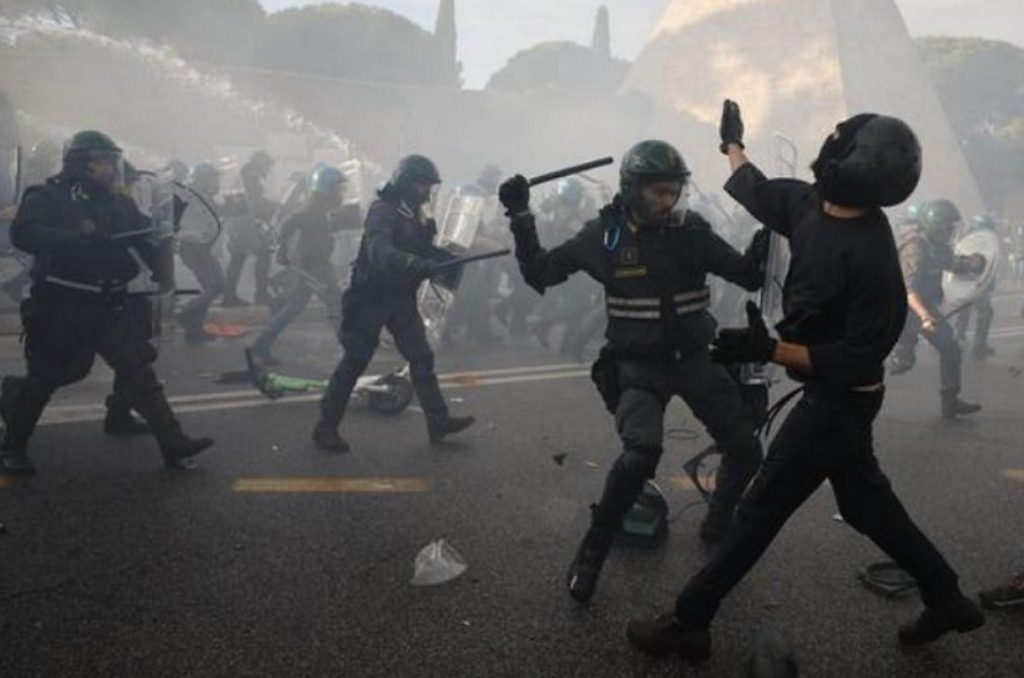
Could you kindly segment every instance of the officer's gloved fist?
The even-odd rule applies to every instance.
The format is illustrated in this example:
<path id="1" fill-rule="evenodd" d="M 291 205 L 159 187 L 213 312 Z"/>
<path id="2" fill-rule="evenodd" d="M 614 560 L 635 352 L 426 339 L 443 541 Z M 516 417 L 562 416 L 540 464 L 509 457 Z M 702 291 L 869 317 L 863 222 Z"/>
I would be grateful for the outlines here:
<path id="1" fill-rule="evenodd" d="M 766 363 L 772 361 L 777 343 L 769 334 L 760 310 L 753 301 L 748 301 L 746 307 L 748 322 L 748 328 L 733 328 L 720 330 L 712 345 L 711 357 L 714 362 L 726 364 L 737 363 Z"/>
<path id="2" fill-rule="evenodd" d="M 975 253 L 968 256 L 969 262 L 968 262 L 971 272 L 976 274 L 980 274 L 984 272 L 987 265 L 987 260 L 985 256 L 979 253 Z"/>
<path id="3" fill-rule="evenodd" d="M 750 256 L 763 265 L 767 262 L 770 247 L 771 237 L 771 231 L 766 228 L 760 228 L 753 236 L 747 251 Z"/>
<path id="4" fill-rule="evenodd" d="M 424 280 L 433 276 L 433 266 L 428 260 L 414 255 L 410 255 L 408 264 L 408 268 L 413 277 L 417 280 Z"/>
<path id="5" fill-rule="evenodd" d="M 528 180 L 523 176 L 517 174 L 504 182 L 500 185 L 498 194 L 500 202 L 506 209 L 506 216 L 512 217 L 525 212 L 529 211 L 530 189 Z"/>
<path id="6" fill-rule="evenodd" d="M 720 136 L 721 140 L 720 151 L 724 154 L 728 154 L 728 146 L 733 143 L 737 144 L 741 149 L 745 148 L 742 140 L 744 132 L 744 128 L 738 104 L 730 99 L 725 99 L 723 106 L 723 110 L 720 125 Z"/>

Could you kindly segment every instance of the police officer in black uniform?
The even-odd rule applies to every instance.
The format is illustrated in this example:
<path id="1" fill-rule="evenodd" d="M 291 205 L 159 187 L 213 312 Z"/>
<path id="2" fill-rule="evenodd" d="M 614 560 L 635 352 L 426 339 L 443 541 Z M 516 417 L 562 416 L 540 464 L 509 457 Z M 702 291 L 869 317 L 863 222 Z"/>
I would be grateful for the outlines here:
<path id="1" fill-rule="evenodd" d="M 583 539 L 566 578 L 571 596 L 585 603 L 593 595 L 602 566 L 620 523 L 648 479 L 653 477 L 662 454 L 664 410 L 671 397 L 679 394 L 707 429 L 724 455 L 701 535 L 706 541 L 719 542 L 729 529 L 736 504 L 760 464 L 761 450 L 753 422 L 746 416 L 736 383 L 723 366 L 712 364 L 708 350 L 716 325 L 708 310 L 711 300 L 705 277 L 712 273 L 755 291 L 762 284 L 768 239 L 763 231 L 744 256 L 723 241 L 697 212 L 674 212 L 690 173 L 677 149 L 662 141 L 643 141 L 629 150 L 620 164 L 620 193 L 573 237 L 547 252 L 540 245 L 529 203 L 528 181 L 519 174 L 503 184 L 499 194 L 509 216 L 523 278 L 538 292 L 562 283 L 580 269 L 605 286 L 608 342 L 594 368 L 595 382 L 615 420 L 624 448 L 609 473 L 601 500 L 593 506 L 591 526 Z"/>
<path id="2" fill-rule="evenodd" d="M 178 312 L 178 319 L 185 332 L 185 341 L 192 345 L 200 345 L 213 340 L 213 336 L 205 331 L 204 326 L 212 303 L 224 293 L 225 279 L 220 263 L 212 252 L 216 240 L 211 235 L 217 227 L 214 216 L 204 206 L 196 204 L 191 206 L 184 214 L 181 228 L 177 237 L 180 256 L 183 264 L 190 269 L 201 289 L 200 294 L 189 300 Z M 220 172 L 214 164 L 204 161 L 196 164 L 191 171 L 190 187 L 207 202 L 211 208 L 217 209 L 216 195 L 220 192 Z"/>
<path id="3" fill-rule="evenodd" d="M 922 334 L 940 355 L 940 395 L 942 416 L 948 419 L 975 413 L 982 407 L 978 404 L 960 400 L 962 353 L 951 323 L 942 316 L 940 309 L 944 296 L 942 284 L 943 272 L 947 270 L 959 273 L 970 273 L 984 271 L 985 259 L 982 255 L 956 256 L 950 244 L 962 221 L 959 210 L 949 200 L 936 200 L 925 204 L 918 216 L 918 228 L 908 228 L 901 236 L 899 243 L 899 253 L 908 296 L 909 309 L 903 331 L 889 361 L 890 370 L 893 375 L 908 371 L 914 366 L 918 337 Z"/>
<path id="4" fill-rule="evenodd" d="M 149 262 L 154 256 L 148 241 L 141 237 L 116 238 L 120 234 L 144 229 L 150 224 L 131 199 L 116 190 L 122 150 L 106 135 L 91 130 L 74 135 L 65 149 L 61 174 L 26 192 L 11 230 L 14 245 L 34 256 L 32 296 L 21 305 L 28 375 L 3 378 L 0 411 L 5 427 L 0 450 L 0 472 L 30 476 L 35 470 L 26 453 L 27 443 L 45 406 L 56 389 L 78 381 L 88 375 L 97 353 L 126 380 L 132 408 L 143 416 L 155 434 L 166 466 L 181 469 L 195 467 L 192 457 L 213 444 L 209 438 L 191 439 L 182 432 L 143 348 L 152 346 L 138 338 L 138 328 L 126 309 L 126 284 L 140 272 L 135 255 Z"/>
<path id="5" fill-rule="evenodd" d="M 251 348 L 252 355 L 268 366 L 277 362 L 271 353 L 274 343 L 287 326 L 301 314 L 315 293 L 323 301 L 329 317 L 337 319 L 340 315 L 341 291 L 331 260 L 335 245 L 335 233 L 345 226 L 340 213 L 346 176 L 338 169 L 330 166 L 323 166 L 314 171 L 310 180 L 309 197 L 304 208 L 285 222 L 281 229 L 277 263 L 291 270 L 292 275 L 283 304 L 271 319 Z M 290 250 L 291 239 L 297 239 L 294 257 Z"/>
<path id="6" fill-rule="evenodd" d="M 274 164 L 272 157 L 264 151 L 258 150 L 253 153 L 240 170 L 243 192 L 240 201 L 234 198 L 228 201 L 226 206 L 229 213 L 238 217 L 228 239 L 229 260 L 226 273 L 225 291 L 221 302 L 226 306 L 243 306 L 247 303 L 238 296 L 237 290 L 242 270 L 250 256 L 254 258 L 253 276 L 255 293 L 254 303 L 258 305 L 271 305 L 272 299 L 269 290 L 269 275 L 274 237 L 270 223 L 278 207 L 277 203 L 266 197 L 264 185 Z"/>
<path id="7" fill-rule="evenodd" d="M 815 185 L 792 179 L 768 180 L 744 155 L 742 140 L 743 127 L 738 106 L 726 100 L 721 123 L 722 152 L 728 154 L 733 173 L 725 189 L 765 225 L 788 239 L 792 257 L 784 291 L 784 318 L 777 326 L 780 340 L 771 339 L 757 306 L 747 304 L 748 328 L 722 330 L 716 339 L 715 360 L 728 363 L 773 361 L 788 368 L 791 375 L 805 383 L 805 391 L 773 439 L 760 472 L 740 504 L 734 528 L 712 561 L 690 580 L 678 598 L 674 611 L 651 621 L 631 621 L 626 630 L 631 643 L 652 655 L 677 653 L 693 663 L 709 659 L 711 644 L 709 626 L 725 596 L 755 564 L 791 514 L 828 479 L 845 522 L 870 538 L 916 580 L 927 608 L 916 621 L 900 629 L 899 639 L 905 646 L 929 643 L 950 630 L 969 631 L 985 623 L 980 610 L 960 592 L 956 573 L 908 516 L 878 464 L 872 448 L 872 424 L 884 399 L 884 359 L 899 335 L 906 316 L 907 299 L 891 227 L 880 207 L 898 204 L 912 193 L 921 175 L 921 150 L 913 131 L 898 118 L 861 113 L 840 124 L 825 142 L 813 166 Z"/>
<path id="8" fill-rule="evenodd" d="M 331 377 L 320 405 L 320 417 L 313 431 L 313 440 L 321 448 L 342 452 L 349 450 L 349 445 L 337 432 L 354 387 L 375 353 L 382 328 L 387 327 L 399 352 L 408 360 L 414 390 L 425 414 L 430 442 L 436 442 L 473 424 L 473 417 L 451 417 L 434 371 L 434 355 L 427 341 L 423 320 L 418 311 L 416 295 L 421 283 L 433 275 L 433 264 L 450 259 L 451 255 L 433 244 L 437 224 L 423 210 L 441 179 L 435 164 L 426 157 L 414 154 L 403 158 L 367 213 L 362 241 L 353 268 L 351 282 L 342 299 L 342 318 L 339 333 L 344 355 Z"/>

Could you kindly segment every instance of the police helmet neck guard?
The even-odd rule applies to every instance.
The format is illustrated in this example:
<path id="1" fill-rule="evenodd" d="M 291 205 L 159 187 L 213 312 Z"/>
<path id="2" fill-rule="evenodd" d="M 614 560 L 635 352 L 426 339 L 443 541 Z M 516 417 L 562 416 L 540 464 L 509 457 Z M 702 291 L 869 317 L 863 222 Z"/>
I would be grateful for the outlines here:
<path id="1" fill-rule="evenodd" d="M 678 150 L 666 142 L 658 140 L 646 140 L 635 145 L 627 151 L 620 166 L 619 200 L 628 213 L 639 221 L 641 226 L 658 226 L 667 225 L 676 215 L 670 212 L 667 218 L 660 219 L 651 214 L 643 196 L 643 188 L 651 184 L 664 181 L 680 182 L 680 196 L 688 181 L 690 172 Z"/>
<path id="2" fill-rule="evenodd" d="M 901 203 L 912 194 L 920 179 L 922 167 L 922 154 L 920 144 L 912 129 L 898 118 L 870 113 L 861 113 L 841 122 L 823 144 L 817 158 L 810 166 L 815 176 L 817 192 L 822 199 L 841 206 L 857 208 L 889 207 Z"/>

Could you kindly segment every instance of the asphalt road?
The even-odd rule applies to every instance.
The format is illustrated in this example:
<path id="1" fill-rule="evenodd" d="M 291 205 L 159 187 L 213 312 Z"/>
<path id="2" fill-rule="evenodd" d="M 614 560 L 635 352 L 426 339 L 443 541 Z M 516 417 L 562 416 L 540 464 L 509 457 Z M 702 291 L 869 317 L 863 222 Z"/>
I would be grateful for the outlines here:
<path id="1" fill-rule="evenodd" d="M 921 608 L 917 599 L 887 600 L 868 592 L 855 579 L 857 569 L 883 557 L 871 543 L 834 518 L 836 504 L 825 486 L 793 518 L 760 563 L 726 601 L 713 629 L 714 657 L 702 670 L 644 657 L 631 649 L 623 635 L 626 620 L 666 611 L 683 583 L 709 556 L 695 535 L 702 513 L 697 493 L 680 481 L 682 462 L 709 442 L 683 405 L 672 404 L 667 451 L 658 477 L 673 508 L 669 540 L 654 552 L 616 548 L 590 607 L 574 605 L 563 590 L 563 575 L 618 446 L 612 425 L 581 367 L 525 343 L 473 353 L 458 349 L 438 356 L 441 373 L 484 371 L 448 380 L 453 411 L 475 413 L 479 423 L 449 445 L 428 446 L 422 415 L 413 409 L 389 418 L 354 404 L 343 429 L 354 450 L 342 456 L 319 452 L 307 439 L 317 408 L 311 398 L 267 402 L 241 385 L 214 385 L 212 376 L 241 366 L 240 340 L 192 350 L 174 336 L 164 339 L 159 368 L 190 432 L 218 438 L 197 473 L 165 473 L 151 439 L 113 439 L 101 433 L 98 404 L 109 387 L 109 372 L 99 367 L 90 379 L 58 394 L 30 447 L 40 475 L 28 481 L 0 482 L 0 635 L 0 676 L 332 676 L 739 676 L 759 633 L 769 629 L 789 642 L 805 676 L 1024 677 L 1024 609 L 991 614 L 984 629 L 913 652 L 900 651 L 894 630 Z M 999 299 L 994 343 L 1000 353 L 984 363 L 966 361 L 965 396 L 982 402 L 985 410 L 963 423 L 938 419 L 937 364 L 930 349 L 922 346 L 916 370 L 892 380 L 876 434 L 879 457 L 912 515 L 957 568 L 968 593 L 999 582 L 1024 563 L 1021 517 L 1024 506 L 1024 331 L 1019 296 Z M 280 344 L 287 372 L 323 377 L 338 354 L 331 335 L 312 311 Z M 412 587 L 413 560 L 421 547 L 443 536 L 466 558 L 468 570 L 450 584 Z M 17 344 L 0 341 L 0 372 L 21 372 Z M 381 369 L 397 362 L 385 355 Z"/>

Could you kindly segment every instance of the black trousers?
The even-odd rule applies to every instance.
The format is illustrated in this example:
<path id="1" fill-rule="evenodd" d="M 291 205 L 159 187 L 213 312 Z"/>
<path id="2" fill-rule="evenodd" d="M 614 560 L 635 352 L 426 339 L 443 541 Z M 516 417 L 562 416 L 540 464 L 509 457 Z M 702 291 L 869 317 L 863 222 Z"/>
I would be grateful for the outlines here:
<path id="1" fill-rule="evenodd" d="M 940 355 L 940 390 L 944 398 L 955 398 L 961 390 L 961 376 L 962 352 L 949 321 L 943 320 L 937 323 L 934 331 L 929 333 L 923 332 L 919 317 L 910 311 L 899 340 L 893 351 L 894 356 L 899 363 L 912 366 L 915 362 L 916 347 L 920 336 L 924 337 Z"/>
<path id="2" fill-rule="evenodd" d="M 830 481 L 840 512 L 849 525 L 875 542 L 885 553 L 916 579 L 925 605 L 933 606 L 958 594 L 957 576 L 945 559 L 915 525 L 896 496 L 873 454 L 872 424 L 883 402 L 883 393 L 838 392 L 810 387 L 788 416 L 772 442 L 760 471 L 738 508 L 734 528 L 711 562 L 691 579 L 677 599 L 676 615 L 685 627 L 708 626 L 718 609 L 721 601 L 755 564 L 789 517 L 826 479 Z"/>
<path id="3" fill-rule="evenodd" d="M 988 345 L 989 334 L 994 315 L 994 309 L 992 301 L 992 293 L 991 289 L 982 294 L 969 306 L 958 314 L 955 319 L 956 335 L 960 341 L 966 341 L 968 329 L 973 312 L 976 312 L 976 318 L 973 345 L 976 350 Z"/>
<path id="4" fill-rule="evenodd" d="M 423 320 L 419 313 L 414 292 L 377 292 L 360 288 L 351 287 L 342 294 L 342 318 L 338 337 L 345 353 L 329 380 L 327 388 L 321 401 L 321 424 L 335 427 L 341 422 L 357 380 L 367 368 L 378 346 L 380 333 L 386 327 L 394 339 L 396 348 L 409 363 L 411 380 L 419 402 L 429 420 L 442 420 L 448 417 L 448 408 L 440 389 L 434 369 L 434 355 L 427 340 Z"/>
<path id="5" fill-rule="evenodd" d="M 209 310 L 214 301 L 225 292 L 225 279 L 219 262 L 212 253 L 209 245 L 182 243 L 179 252 L 182 261 L 193 273 L 201 289 L 201 293 L 191 298 L 181 309 L 178 314 L 179 321 L 187 332 L 199 332 L 205 323 Z"/>
<path id="6" fill-rule="evenodd" d="M 106 361 L 122 381 L 120 388 L 128 393 L 131 405 L 149 423 L 162 447 L 173 442 L 180 433 L 180 427 L 172 412 L 144 347 L 155 353 L 150 344 L 139 337 L 137 324 L 128 313 L 123 302 L 100 303 L 97 295 L 58 290 L 40 291 L 38 286 L 22 307 L 27 375 L 23 377 L 5 377 L 0 405 L 6 426 L 2 450 L 15 452 L 24 450 L 45 407 L 53 393 L 59 388 L 79 381 L 88 375 L 97 353 Z"/>
<path id="7" fill-rule="evenodd" d="M 601 498 L 593 507 L 592 524 L 588 536 L 595 544 L 607 547 L 627 511 L 632 507 L 646 480 L 654 477 L 662 454 L 664 410 L 671 397 L 678 395 L 684 400 L 715 441 L 723 456 L 716 478 L 716 486 L 711 498 L 709 511 L 729 519 L 746 487 L 757 471 L 761 458 L 761 445 L 754 432 L 755 427 L 746 410 L 737 384 L 723 366 L 711 362 L 708 352 L 702 351 L 680 362 L 652 362 L 622 361 L 617 364 L 619 394 L 615 410 L 616 425 L 624 448 L 608 473 Z"/>
<path id="8" fill-rule="evenodd" d="M 145 365 L 153 365 L 158 357 L 158 352 L 151 342 L 153 335 L 154 317 L 154 306 L 149 296 L 130 296 L 125 301 L 125 311 L 134 326 L 133 338 L 138 344 L 138 357 Z M 106 407 L 112 414 L 127 416 L 130 412 L 132 405 L 133 371 L 115 370 L 111 394 L 106 399 Z"/>
<path id="9" fill-rule="evenodd" d="M 227 248 L 229 255 L 224 292 L 226 298 L 237 296 L 238 285 L 243 268 L 250 256 L 255 258 L 253 274 L 254 278 L 255 300 L 259 303 L 270 298 L 269 289 L 269 274 L 271 266 L 271 243 L 267 242 L 262 233 L 258 223 L 244 222 L 236 225 L 229 235 Z"/>

